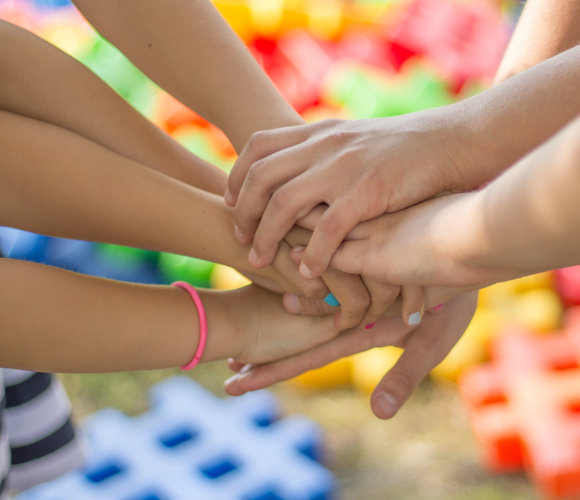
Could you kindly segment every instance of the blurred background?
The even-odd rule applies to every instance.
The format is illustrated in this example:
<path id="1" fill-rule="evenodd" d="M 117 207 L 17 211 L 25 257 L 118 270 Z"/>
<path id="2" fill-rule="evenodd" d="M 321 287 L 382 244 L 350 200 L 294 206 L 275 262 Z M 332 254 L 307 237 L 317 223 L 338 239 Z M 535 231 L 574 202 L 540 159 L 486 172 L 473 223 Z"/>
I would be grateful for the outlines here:
<path id="1" fill-rule="evenodd" d="M 327 451 L 325 463 L 340 483 L 337 497 L 344 500 L 413 499 L 431 500 L 526 499 L 547 496 L 570 498 L 571 489 L 552 490 L 536 478 L 536 490 L 521 468 L 533 474 L 517 429 L 510 434 L 501 425 L 510 419 L 504 415 L 491 434 L 478 423 L 478 408 L 506 404 L 506 395 L 472 397 L 478 392 L 477 367 L 462 378 L 463 370 L 491 359 L 505 337 L 521 336 L 534 339 L 560 339 L 565 309 L 580 303 L 580 273 L 574 268 L 495 285 L 481 292 L 479 308 L 468 330 L 446 360 L 427 379 L 393 421 L 379 421 L 369 409 L 369 393 L 401 353 L 395 348 L 374 349 L 271 388 L 281 401 L 286 414 L 304 413 L 324 427 Z M 490 86 L 522 6 L 514 0 L 214 0 L 215 5 L 251 51 L 287 100 L 310 122 L 332 117 L 351 118 L 387 117 L 445 105 L 478 93 Z M 195 154 L 228 171 L 237 156 L 223 133 L 161 90 L 91 28 L 67 0 L 0 0 L 0 18 L 28 29 L 78 59 L 109 84 L 135 108 Z M 94 275 L 135 282 L 166 283 L 183 279 L 197 286 L 230 289 L 245 285 L 246 280 L 230 268 L 195 259 L 122 247 L 52 238 L 0 227 L 0 247 L 6 256 L 42 262 Z M 153 372 L 62 376 L 79 420 L 101 407 L 114 406 L 132 416 L 147 410 L 147 388 L 178 371 Z M 189 375 L 221 397 L 223 380 L 230 375 L 223 362 L 198 367 Z M 577 362 L 564 367 L 580 384 Z M 457 381 L 465 380 L 462 399 Z"/>

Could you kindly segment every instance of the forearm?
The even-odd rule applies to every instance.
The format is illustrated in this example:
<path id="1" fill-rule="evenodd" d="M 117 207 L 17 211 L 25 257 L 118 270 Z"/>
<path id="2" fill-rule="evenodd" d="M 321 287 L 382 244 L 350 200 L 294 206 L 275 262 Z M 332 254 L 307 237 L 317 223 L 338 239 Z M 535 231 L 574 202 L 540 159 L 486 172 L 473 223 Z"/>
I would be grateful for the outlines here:
<path id="1" fill-rule="evenodd" d="M 580 2 L 576 0 L 559 0 L 555 2 L 551 0 L 527 0 L 522 14 L 496 76 L 496 83 L 503 81 L 529 68 L 561 53 L 577 45 L 580 41 Z"/>
<path id="2" fill-rule="evenodd" d="M 473 189 L 491 180 L 553 135 L 580 113 L 580 94 L 577 83 L 580 79 L 580 45 L 529 69 L 485 92 L 442 110 L 458 133 L 455 164 L 460 171 L 459 178 L 468 178 L 462 189 Z"/>
<path id="3" fill-rule="evenodd" d="M 238 37 L 208 0 L 104 0 L 97 2 L 89 0 L 75 0 L 75 4 L 93 26 L 132 60 L 145 74 L 175 97 L 225 132 L 237 151 L 241 151 L 253 132 L 303 123 L 297 113 L 286 103 Z"/>
<path id="4" fill-rule="evenodd" d="M 90 277 L 38 264 L 0 258 L 0 275 L 2 282 L 0 293 L 0 364 L 5 367 L 43 371 L 72 372 L 105 372 L 169 368 L 183 365 L 190 361 L 199 342 L 199 323 L 195 305 L 185 291 L 174 287 L 137 285 Z M 223 293 L 200 291 L 208 317 L 208 325 L 211 331 L 202 361 L 210 361 L 236 355 L 241 343 L 236 331 L 232 329 Z"/>
<path id="5" fill-rule="evenodd" d="M 469 267 L 488 271 L 492 277 L 495 273 L 501 280 L 579 264 L 580 232 L 580 213 L 577 208 L 580 185 L 580 121 L 577 120 L 563 131 L 469 200 L 461 220 L 464 224 L 464 244 L 457 247 L 461 249 L 470 248 L 464 254 Z"/>
<path id="6" fill-rule="evenodd" d="M 193 155 L 137 112 L 101 80 L 84 66 L 55 47 L 27 31 L 0 20 L 0 46 L 6 49 L 0 52 L 0 109 L 56 125 L 82 136 L 120 155 L 191 185 L 212 193 L 224 195 L 228 176 L 216 167 Z M 23 61 L 34 61 L 30 64 L 23 64 Z"/>
<path id="7" fill-rule="evenodd" d="M 0 173 L 0 224 L 54 236 L 112 243 L 188 255 L 232 266 L 244 271 L 254 271 L 246 260 L 250 245 L 242 245 L 235 239 L 231 211 L 220 197 L 194 188 L 114 153 L 100 146 L 61 128 L 5 112 L 0 112 L 0 148 L 4 152 Z M 270 268 L 259 274 L 269 278 L 276 273 Z"/>

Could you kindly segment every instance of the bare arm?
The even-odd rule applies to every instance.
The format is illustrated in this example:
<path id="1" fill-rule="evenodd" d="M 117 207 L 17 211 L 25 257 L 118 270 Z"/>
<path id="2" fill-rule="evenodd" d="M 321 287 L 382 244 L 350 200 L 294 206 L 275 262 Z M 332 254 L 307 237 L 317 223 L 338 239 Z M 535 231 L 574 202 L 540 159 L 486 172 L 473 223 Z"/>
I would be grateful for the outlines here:
<path id="1" fill-rule="evenodd" d="M 102 372 L 167 368 L 184 365 L 190 361 L 199 341 L 199 324 L 196 308 L 186 291 L 174 287 L 131 284 L 85 276 L 38 264 L 0 258 L 0 364 L 5 367 L 43 371 L 76 372 Z M 233 357 L 243 361 L 263 361 L 282 358 L 329 340 L 336 334 L 330 318 L 310 318 L 293 316 L 284 312 L 278 296 L 253 285 L 233 292 L 199 291 L 208 318 L 208 336 L 202 362 Z"/>
<path id="2" fill-rule="evenodd" d="M 503 81 L 533 66 L 559 54 L 579 44 L 580 40 L 580 0 L 527 0 L 522 14 L 496 76 L 496 83 Z"/>
<path id="3" fill-rule="evenodd" d="M 208 0 L 101 0 L 97 2 L 90 0 L 74 0 L 75 4 L 86 18 L 99 32 L 132 60 L 145 74 L 175 97 L 225 132 L 237 151 L 241 151 L 252 134 L 257 131 L 304 123 L 300 117 L 281 96 L 237 36 Z"/>
<path id="4" fill-rule="evenodd" d="M 228 176 L 219 169 L 190 153 L 138 113 L 92 72 L 60 50 L 29 32 L 4 21 L 0 21 L 0 45 L 3 49 L 0 53 L 0 109 L 55 125 L 74 132 L 118 154 L 147 166 L 188 184 L 216 194 L 224 195 Z M 23 61 L 34 61 L 28 65 Z"/>

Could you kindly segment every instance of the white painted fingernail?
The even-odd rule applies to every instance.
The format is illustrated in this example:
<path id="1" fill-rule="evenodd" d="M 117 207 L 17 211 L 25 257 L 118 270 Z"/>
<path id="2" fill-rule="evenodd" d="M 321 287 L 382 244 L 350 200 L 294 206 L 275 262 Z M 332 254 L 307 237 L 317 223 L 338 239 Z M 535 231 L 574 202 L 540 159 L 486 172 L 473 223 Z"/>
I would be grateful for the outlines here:
<path id="1" fill-rule="evenodd" d="M 415 312 L 409 316 L 408 323 L 410 325 L 418 325 L 421 321 L 421 313 L 419 312 Z"/>
<path id="2" fill-rule="evenodd" d="M 299 245 L 293 248 L 294 253 L 295 252 L 300 252 L 304 250 L 305 250 L 306 247 L 301 245 Z"/>
<path id="3" fill-rule="evenodd" d="M 226 380 L 225 383 L 226 386 L 231 384 L 235 382 L 240 379 L 240 376 L 237 374 L 234 375 Z"/>
<path id="4" fill-rule="evenodd" d="M 249 372 L 252 368 L 252 364 L 250 364 L 248 363 L 242 367 L 238 373 L 239 375 L 243 375 Z"/>

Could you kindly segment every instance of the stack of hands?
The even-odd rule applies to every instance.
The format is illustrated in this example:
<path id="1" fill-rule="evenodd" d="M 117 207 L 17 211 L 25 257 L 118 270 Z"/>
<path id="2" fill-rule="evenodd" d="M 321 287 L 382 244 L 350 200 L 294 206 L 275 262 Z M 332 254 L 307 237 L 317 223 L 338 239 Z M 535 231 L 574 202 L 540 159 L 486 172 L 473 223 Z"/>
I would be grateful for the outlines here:
<path id="1" fill-rule="evenodd" d="M 294 314 L 319 315 L 335 314 L 334 325 L 343 332 L 321 346 L 283 360 L 255 366 L 230 361 L 230 367 L 239 373 L 226 382 L 227 393 L 237 395 L 264 387 L 351 354 L 379 346 L 392 345 L 406 349 L 396 365 L 379 384 L 370 400 L 375 414 L 384 419 L 394 415 L 425 375 L 444 358 L 465 330 L 476 308 L 477 290 L 492 283 L 575 263 L 575 244 L 553 225 L 558 218 L 561 225 L 574 224 L 571 214 L 574 196 L 571 184 L 578 187 L 577 146 L 568 161 L 555 162 L 580 136 L 579 120 L 486 187 L 473 192 L 483 180 L 480 169 L 466 163 L 461 168 L 430 158 L 421 164 L 402 154 L 386 168 L 382 163 L 383 155 L 376 147 L 376 136 L 384 137 L 382 148 L 404 153 L 405 134 L 388 135 L 383 128 L 401 122 L 417 123 L 415 116 L 353 122 L 335 120 L 255 134 L 241 154 L 229 178 L 225 202 L 234 209 L 235 233 L 239 242 L 252 245 L 248 260 L 258 270 L 274 262 L 282 247 L 292 247 L 291 256 L 302 277 L 317 285 L 308 297 L 287 293 L 283 296 L 286 310 Z M 322 299 L 329 291 L 339 300 L 340 309 Z M 551 159 L 555 173 L 545 168 Z"/>

